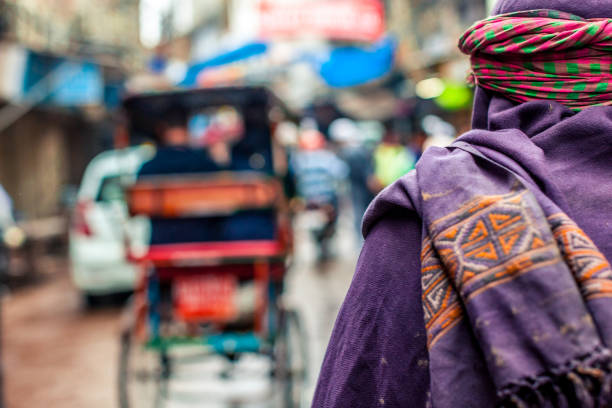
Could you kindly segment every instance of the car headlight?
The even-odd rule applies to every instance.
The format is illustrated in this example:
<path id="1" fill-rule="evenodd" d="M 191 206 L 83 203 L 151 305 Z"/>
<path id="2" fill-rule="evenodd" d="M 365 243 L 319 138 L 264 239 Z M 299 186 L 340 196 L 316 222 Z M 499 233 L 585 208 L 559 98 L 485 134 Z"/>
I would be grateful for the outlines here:
<path id="1" fill-rule="evenodd" d="M 16 226 L 9 226 L 4 232 L 2 237 L 4 242 L 7 247 L 14 249 L 20 247 L 24 243 L 26 239 L 26 235 L 24 231 L 20 228 Z"/>

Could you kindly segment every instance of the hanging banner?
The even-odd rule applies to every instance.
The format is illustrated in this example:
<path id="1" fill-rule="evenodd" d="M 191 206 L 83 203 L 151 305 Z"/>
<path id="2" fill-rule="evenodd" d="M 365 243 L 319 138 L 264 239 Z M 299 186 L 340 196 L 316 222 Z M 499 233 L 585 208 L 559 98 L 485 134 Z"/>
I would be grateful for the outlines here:
<path id="1" fill-rule="evenodd" d="M 346 0 L 288 3 L 269 0 L 261 0 L 259 7 L 260 36 L 264 38 L 291 38 L 307 36 L 314 36 L 334 40 L 368 42 L 373 42 L 379 39 L 384 33 L 384 8 L 379 0 Z"/>
<path id="2" fill-rule="evenodd" d="M 187 71 L 184 78 L 179 84 L 181 86 L 187 87 L 196 85 L 199 76 L 201 72 L 207 69 L 218 67 L 249 59 L 266 53 L 268 48 L 267 44 L 259 42 L 254 42 L 242 46 L 236 49 L 219 54 L 207 60 L 195 63 L 188 67 Z"/>

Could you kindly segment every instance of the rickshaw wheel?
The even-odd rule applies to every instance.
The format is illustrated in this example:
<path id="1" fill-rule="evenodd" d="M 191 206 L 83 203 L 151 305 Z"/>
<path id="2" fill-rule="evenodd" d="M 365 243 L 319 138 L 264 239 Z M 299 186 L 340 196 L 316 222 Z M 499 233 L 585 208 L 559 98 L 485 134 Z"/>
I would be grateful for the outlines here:
<path id="1" fill-rule="evenodd" d="M 281 312 L 278 336 L 275 343 L 275 360 L 277 380 L 279 384 L 282 397 L 282 406 L 285 408 L 300 408 L 304 406 L 304 393 L 308 371 L 307 368 L 307 351 L 305 339 L 305 334 L 298 313 L 293 310 L 285 310 Z"/>
<path id="2" fill-rule="evenodd" d="M 128 318 L 124 320 L 120 340 L 120 346 L 118 370 L 118 395 L 120 408 L 162 408 L 165 395 L 165 372 L 164 355 L 157 350 L 147 348 L 136 336 L 136 320 L 134 312 L 133 302 L 129 302 L 124 313 Z"/>

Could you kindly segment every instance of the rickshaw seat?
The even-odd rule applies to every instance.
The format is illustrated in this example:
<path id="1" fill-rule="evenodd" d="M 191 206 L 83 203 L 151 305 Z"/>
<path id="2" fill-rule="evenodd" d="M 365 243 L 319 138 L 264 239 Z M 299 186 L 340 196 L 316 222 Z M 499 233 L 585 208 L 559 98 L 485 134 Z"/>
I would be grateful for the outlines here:
<path id="1" fill-rule="evenodd" d="M 149 216 L 153 220 L 165 219 L 172 223 L 179 219 L 184 221 L 223 216 L 232 218 L 253 210 L 271 210 L 273 214 L 282 214 L 286 209 L 282 187 L 278 180 L 265 174 L 253 172 L 219 172 L 208 174 L 154 176 L 143 178 L 127 190 L 127 203 L 131 214 Z M 261 236 L 260 238 L 210 239 L 180 241 L 180 235 L 177 242 L 152 241 L 147 254 L 137 257 L 129 254 L 129 259 L 136 262 L 145 261 L 158 266 L 233 262 L 248 262 L 254 259 L 277 258 L 285 256 L 287 251 L 286 245 L 282 243 L 284 237 Z M 225 220 L 224 227 L 229 225 Z"/>
<path id="2" fill-rule="evenodd" d="M 278 180 L 266 175 L 253 172 L 219 172 L 207 174 L 156 176 L 149 176 L 142 179 L 128 189 L 127 194 L 128 207 L 132 215 L 142 215 L 166 218 L 209 216 L 233 214 L 238 211 L 279 208 L 283 200 L 283 194 L 282 187 Z"/>

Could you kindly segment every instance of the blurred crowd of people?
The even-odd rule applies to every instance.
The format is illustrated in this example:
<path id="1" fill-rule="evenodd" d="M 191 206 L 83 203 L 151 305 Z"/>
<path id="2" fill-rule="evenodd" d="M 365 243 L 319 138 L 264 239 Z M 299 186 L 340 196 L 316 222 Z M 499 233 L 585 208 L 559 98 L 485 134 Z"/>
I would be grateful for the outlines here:
<path id="1" fill-rule="evenodd" d="M 352 209 L 355 233 L 361 243 L 361 220 L 369 204 L 378 193 L 414 168 L 423 151 L 430 146 L 445 146 L 451 143 L 455 135 L 455 129 L 451 124 L 434 115 L 427 115 L 408 131 L 397 120 L 377 121 L 357 121 L 344 117 L 336 118 L 326 127 L 320 125 L 314 118 L 306 117 L 297 125 L 285 123 L 277 129 L 277 139 L 287 148 L 289 159 L 289 173 L 295 184 L 299 210 L 320 210 L 327 216 L 322 228 L 315 232 L 315 240 L 321 245 L 321 257 L 325 260 L 330 254 L 325 242 L 333 235 L 341 202 L 349 202 Z"/>

